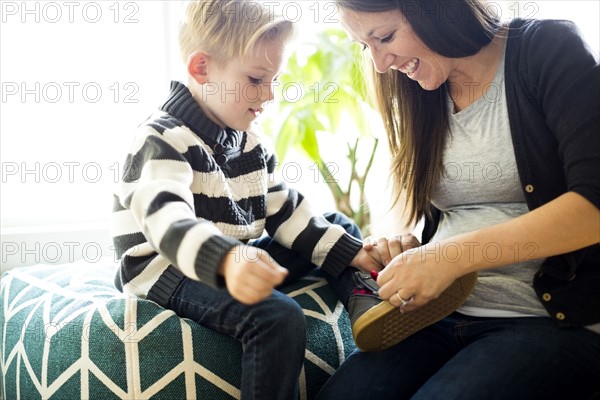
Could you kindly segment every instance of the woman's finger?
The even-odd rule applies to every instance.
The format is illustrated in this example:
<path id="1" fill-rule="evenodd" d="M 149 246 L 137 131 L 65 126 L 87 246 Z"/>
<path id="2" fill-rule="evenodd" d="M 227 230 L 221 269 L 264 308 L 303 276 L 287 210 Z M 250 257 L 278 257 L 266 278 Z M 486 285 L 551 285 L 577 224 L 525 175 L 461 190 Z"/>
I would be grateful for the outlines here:
<path id="1" fill-rule="evenodd" d="M 402 235 L 396 235 L 391 237 L 390 237 L 388 241 L 388 246 L 390 253 L 390 255 L 392 258 L 400 254 L 404 251 L 403 248 Z"/>
<path id="2" fill-rule="evenodd" d="M 384 266 L 388 265 L 392 258 L 389 247 L 388 246 L 388 240 L 386 237 L 382 237 L 377 240 L 377 244 L 376 248 L 382 263 Z"/>

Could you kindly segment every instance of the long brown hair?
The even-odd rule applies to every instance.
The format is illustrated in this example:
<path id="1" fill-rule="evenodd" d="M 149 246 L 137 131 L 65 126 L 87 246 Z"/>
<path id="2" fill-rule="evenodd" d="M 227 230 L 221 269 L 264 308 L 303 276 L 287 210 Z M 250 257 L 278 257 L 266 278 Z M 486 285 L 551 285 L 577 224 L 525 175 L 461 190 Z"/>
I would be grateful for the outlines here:
<path id="1" fill-rule="evenodd" d="M 447 82 L 435 90 L 428 91 L 421 88 L 419 84 L 398 71 L 390 70 L 382 74 L 376 72 L 372 62 L 365 63 L 375 103 L 382 116 L 392 156 L 392 173 L 397 203 L 403 191 L 407 194 L 406 200 L 408 224 L 416 222 L 423 216 L 431 216 L 431 197 L 436 184 L 443 172 L 443 152 L 449 129 L 447 100 L 448 86 Z M 483 1 L 475 0 L 439 1 L 427 0 L 336 0 L 341 8 L 361 12 L 380 12 L 399 10 L 425 45 L 442 56 L 456 58 L 474 55 L 491 41 L 501 27 L 492 7 L 487 7 Z"/>

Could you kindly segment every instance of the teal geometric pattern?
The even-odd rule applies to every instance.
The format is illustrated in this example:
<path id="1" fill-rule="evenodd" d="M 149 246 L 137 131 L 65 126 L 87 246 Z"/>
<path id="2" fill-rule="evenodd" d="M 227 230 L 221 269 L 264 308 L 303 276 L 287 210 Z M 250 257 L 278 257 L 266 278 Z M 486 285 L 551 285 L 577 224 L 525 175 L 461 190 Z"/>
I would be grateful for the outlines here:
<path id="1" fill-rule="evenodd" d="M 166 399 L 170 400 L 205 399 L 240 399 L 241 359 L 241 344 L 236 340 L 205 328 L 151 302 L 120 293 L 113 285 L 116 267 L 111 261 L 95 264 L 79 262 L 70 265 L 38 266 L 14 269 L 2 275 L 0 286 L 0 321 L 2 398 L 30 400 L 39 399 Z M 307 346 L 304 365 L 300 378 L 301 400 L 312 399 L 324 383 L 340 364 L 355 348 L 347 315 L 322 276 L 317 272 L 284 289 L 305 311 L 307 326 Z"/>

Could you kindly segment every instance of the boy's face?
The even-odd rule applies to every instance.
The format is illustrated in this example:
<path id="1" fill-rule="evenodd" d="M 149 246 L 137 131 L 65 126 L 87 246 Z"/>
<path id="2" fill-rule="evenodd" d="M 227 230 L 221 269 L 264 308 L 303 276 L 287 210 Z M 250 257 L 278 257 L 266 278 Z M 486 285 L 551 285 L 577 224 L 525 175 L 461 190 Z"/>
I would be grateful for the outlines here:
<path id="1" fill-rule="evenodd" d="M 238 130 L 248 130 L 252 124 L 274 98 L 273 93 L 279 76 L 286 60 L 285 45 L 280 41 L 269 41 L 258 43 L 256 49 L 249 55 L 242 58 L 236 58 L 224 63 L 209 62 L 207 76 L 207 82 L 203 86 L 199 104 L 209 118 L 222 127 L 228 127 Z"/>

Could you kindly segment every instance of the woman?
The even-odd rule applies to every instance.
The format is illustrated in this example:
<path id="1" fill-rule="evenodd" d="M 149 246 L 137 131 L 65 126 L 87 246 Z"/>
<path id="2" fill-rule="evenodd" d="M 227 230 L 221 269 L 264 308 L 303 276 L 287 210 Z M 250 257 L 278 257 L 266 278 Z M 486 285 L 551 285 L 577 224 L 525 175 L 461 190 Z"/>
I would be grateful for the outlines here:
<path id="1" fill-rule="evenodd" d="M 502 24 L 487 5 L 479 1 L 436 1 L 338 0 L 342 25 L 352 39 L 362 45 L 373 62 L 373 89 L 387 130 L 393 160 L 392 167 L 397 193 L 407 192 L 406 208 L 411 224 L 425 218 L 422 245 L 407 250 L 382 239 L 371 250 L 390 261 L 379 275 L 379 296 L 406 313 L 414 312 L 441 294 L 455 279 L 477 271 L 479 276 L 472 294 L 454 313 L 381 352 L 353 352 L 320 392 L 319 399 L 500 399 L 587 399 L 595 392 L 600 374 L 600 99 L 600 67 L 570 22 L 522 20 Z"/>

